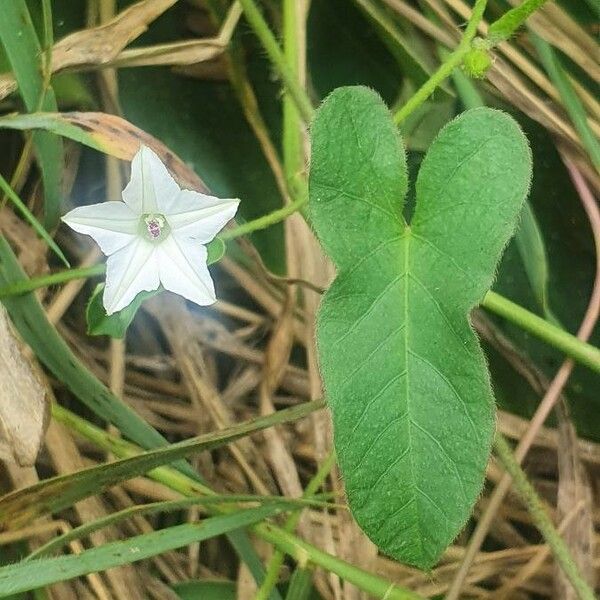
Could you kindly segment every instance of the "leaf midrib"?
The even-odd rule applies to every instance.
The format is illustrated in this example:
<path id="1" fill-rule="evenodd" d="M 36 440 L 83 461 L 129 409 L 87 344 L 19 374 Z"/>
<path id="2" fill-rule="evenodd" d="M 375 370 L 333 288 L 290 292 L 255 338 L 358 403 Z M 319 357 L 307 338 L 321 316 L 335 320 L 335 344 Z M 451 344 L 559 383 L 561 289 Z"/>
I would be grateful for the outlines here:
<path id="1" fill-rule="evenodd" d="M 416 525 L 419 532 L 419 547 L 422 558 L 426 556 L 423 545 L 423 532 L 419 508 L 419 502 L 416 498 L 417 494 L 417 488 L 413 455 L 412 430 L 412 422 L 410 402 L 410 383 L 409 358 L 409 299 L 410 279 L 409 275 L 410 269 L 410 250 L 412 234 L 410 225 L 406 224 L 404 230 L 403 241 L 404 239 L 404 319 L 405 325 L 403 330 L 404 340 L 404 370 L 406 371 L 405 382 L 406 411 L 408 416 L 407 429 L 409 456 L 409 460 L 414 502 L 415 508 Z"/>

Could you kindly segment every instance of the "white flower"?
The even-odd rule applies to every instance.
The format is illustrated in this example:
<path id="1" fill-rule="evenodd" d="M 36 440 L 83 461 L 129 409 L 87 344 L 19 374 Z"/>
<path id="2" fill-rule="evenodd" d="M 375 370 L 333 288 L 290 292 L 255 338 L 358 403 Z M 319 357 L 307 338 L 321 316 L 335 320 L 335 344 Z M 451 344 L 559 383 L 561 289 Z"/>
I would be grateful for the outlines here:
<path id="1" fill-rule="evenodd" d="M 76 231 L 91 236 L 108 258 L 103 302 L 108 316 L 125 308 L 139 292 L 156 290 L 160 285 L 200 305 L 209 305 L 216 301 L 214 285 L 207 267 L 207 251 L 206 246 L 236 213 L 239 203 L 238 199 L 221 199 L 180 188 L 156 154 L 149 148 L 142 146 L 133 159 L 131 180 L 121 194 L 125 202 L 113 201 L 75 208 L 63 217 L 63 221 Z"/>

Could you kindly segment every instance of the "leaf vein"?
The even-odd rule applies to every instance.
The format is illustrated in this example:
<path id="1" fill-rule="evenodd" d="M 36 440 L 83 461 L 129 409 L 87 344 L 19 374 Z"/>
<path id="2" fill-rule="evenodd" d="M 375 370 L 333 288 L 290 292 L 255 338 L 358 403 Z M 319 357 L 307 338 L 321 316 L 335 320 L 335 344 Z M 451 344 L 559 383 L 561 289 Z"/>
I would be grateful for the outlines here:
<path id="1" fill-rule="evenodd" d="M 460 394 L 444 373 L 430 361 L 419 354 L 411 350 L 410 354 L 419 360 L 424 363 L 440 377 L 458 400 L 462 406 L 477 440 L 479 441 L 479 434 L 471 415 L 468 409 L 468 405 Z"/>

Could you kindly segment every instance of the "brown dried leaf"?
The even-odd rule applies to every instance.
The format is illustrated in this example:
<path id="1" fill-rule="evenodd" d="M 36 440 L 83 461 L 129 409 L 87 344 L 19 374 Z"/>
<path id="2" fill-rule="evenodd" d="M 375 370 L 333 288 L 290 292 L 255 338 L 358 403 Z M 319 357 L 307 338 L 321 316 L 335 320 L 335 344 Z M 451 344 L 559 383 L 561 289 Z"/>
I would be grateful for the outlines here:
<path id="1" fill-rule="evenodd" d="M 0 380 L 2 384 L 0 388 L 0 455 L 22 466 L 30 466 L 34 464 L 43 439 L 48 422 L 49 408 L 44 388 L 25 354 L 21 343 L 15 336 L 5 309 L 0 304 Z"/>
<path id="2" fill-rule="evenodd" d="M 97 27 L 76 32 L 65 37 L 54 46 L 52 54 L 52 68 L 54 72 L 73 66 L 90 65 L 98 65 L 110 63 L 128 44 L 144 32 L 149 24 L 174 4 L 177 0 L 144 0 L 133 5 L 120 13 L 107 23 Z"/>
<path id="3" fill-rule="evenodd" d="M 590 482 L 579 456 L 578 439 L 575 428 L 569 417 L 565 403 L 559 403 L 557 412 L 559 421 L 558 434 L 558 469 L 559 473 L 557 507 L 558 519 L 566 523 L 562 535 L 569 547 L 582 575 L 593 589 L 596 576 L 593 563 L 594 555 L 595 537 L 593 517 L 593 501 Z M 576 600 L 578 596 L 560 569 L 556 568 L 555 575 L 556 597 L 566 600 Z"/>
<path id="4" fill-rule="evenodd" d="M 197 40 L 187 40 L 179 42 L 125 50 L 111 62 L 111 66 L 124 67 L 131 67 L 165 65 L 192 65 L 214 59 L 224 52 L 225 46 L 216 39 L 201 39 Z"/>
<path id="5" fill-rule="evenodd" d="M 69 67 L 89 65 L 106 65 L 116 58 L 125 47 L 145 31 L 150 23 L 174 4 L 177 0 L 144 0 L 133 5 L 120 13 L 113 19 L 107 23 L 97 27 L 76 32 L 62 39 L 54 46 L 52 54 L 52 71 L 56 72 Z M 0 100 L 17 89 L 16 81 L 11 73 L 0 74 Z"/>

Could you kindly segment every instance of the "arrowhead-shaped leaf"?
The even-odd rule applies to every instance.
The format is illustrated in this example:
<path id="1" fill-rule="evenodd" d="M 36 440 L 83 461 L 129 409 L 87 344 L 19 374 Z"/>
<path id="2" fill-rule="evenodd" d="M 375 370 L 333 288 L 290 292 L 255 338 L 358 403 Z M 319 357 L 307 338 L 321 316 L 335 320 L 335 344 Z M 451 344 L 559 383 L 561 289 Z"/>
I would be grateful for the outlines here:
<path id="1" fill-rule="evenodd" d="M 320 241 L 338 268 L 337 277 L 323 299 L 319 313 L 317 335 L 326 396 L 333 415 L 336 449 L 351 509 L 359 524 L 384 553 L 424 569 L 431 567 L 462 528 L 481 489 L 494 426 L 494 403 L 485 359 L 469 321 L 469 313 L 489 289 L 502 251 L 514 230 L 529 184 L 532 164 L 527 142 L 515 121 L 504 113 L 486 108 L 467 111 L 443 128 L 423 161 L 416 183 L 417 205 L 409 226 L 403 216 L 403 202 L 408 187 L 404 149 L 385 105 L 375 93 L 365 88 L 341 88 L 332 93 L 319 109 L 312 127 L 312 160 L 310 176 L 310 213 Z"/>

